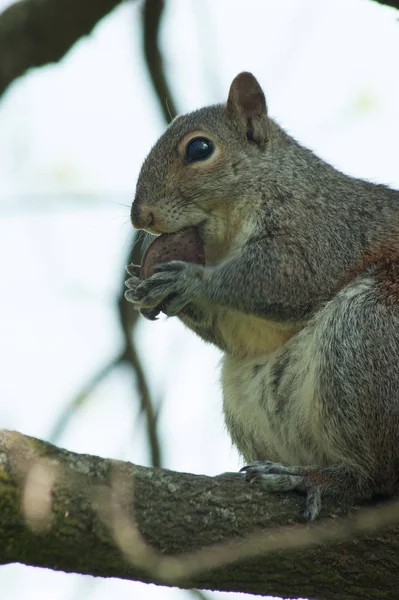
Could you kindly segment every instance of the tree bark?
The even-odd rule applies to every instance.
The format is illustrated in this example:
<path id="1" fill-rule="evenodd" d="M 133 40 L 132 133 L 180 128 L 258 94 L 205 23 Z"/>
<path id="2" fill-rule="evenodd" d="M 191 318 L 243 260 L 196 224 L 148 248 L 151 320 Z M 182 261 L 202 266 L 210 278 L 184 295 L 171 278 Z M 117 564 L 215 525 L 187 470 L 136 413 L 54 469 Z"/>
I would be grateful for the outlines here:
<path id="1" fill-rule="evenodd" d="M 96 23 L 112 10 L 116 6 L 120 4 L 122 0 L 20 0 L 7 8 L 0 16 L 0 96 L 6 90 L 10 83 L 23 74 L 30 68 L 37 67 L 60 60 L 77 40 L 91 32 Z"/>
<path id="2" fill-rule="evenodd" d="M 16 562 L 70 572 L 151 582 L 181 587 L 244 592 L 288 598 L 349 599 L 397 599 L 399 586 L 399 528 L 392 526 L 373 532 L 373 526 L 368 526 L 369 532 L 343 539 L 360 513 L 353 507 L 344 521 L 337 507 L 325 506 L 321 521 L 313 525 L 299 523 L 304 503 L 302 496 L 265 494 L 259 485 L 250 485 L 238 477 L 208 477 L 137 466 L 128 463 L 73 453 L 15 432 L 0 431 L 0 563 Z M 246 535 L 262 529 L 261 542 L 252 540 L 249 553 L 245 553 Z M 264 540 L 270 551 L 258 557 Z M 321 544 L 322 539 L 330 539 L 328 546 Z"/>

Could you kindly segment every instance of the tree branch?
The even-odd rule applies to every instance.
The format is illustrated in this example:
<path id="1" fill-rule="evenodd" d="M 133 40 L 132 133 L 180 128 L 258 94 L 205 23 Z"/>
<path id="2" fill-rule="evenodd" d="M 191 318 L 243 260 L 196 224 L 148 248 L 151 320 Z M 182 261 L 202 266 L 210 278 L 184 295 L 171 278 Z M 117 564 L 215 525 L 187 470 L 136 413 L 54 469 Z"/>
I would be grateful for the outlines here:
<path id="1" fill-rule="evenodd" d="M 389 6 L 394 8 L 399 9 L 399 0 L 373 0 L 380 4 Z"/>
<path id="2" fill-rule="evenodd" d="M 90 33 L 95 24 L 123 0 L 19 0 L 6 9 L 0 16 L 0 97 L 14 80 L 33 67 L 38 67 L 60 60 L 79 38 Z M 145 29 L 144 44 L 147 61 L 152 64 L 151 72 L 157 92 L 163 99 L 169 99 L 171 113 L 175 115 L 175 108 L 168 92 L 167 84 L 163 79 L 162 62 L 156 41 L 164 0 L 152 0 L 146 3 L 144 9 L 144 19 Z M 381 4 L 399 9 L 399 0 L 374 0 Z M 164 113 L 168 120 L 170 118 L 164 105 Z"/>
<path id="3" fill-rule="evenodd" d="M 147 67 L 155 93 L 157 97 L 166 122 L 170 123 L 177 113 L 177 109 L 164 71 L 163 58 L 159 48 L 158 40 L 159 36 L 159 31 L 163 13 L 164 5 L 164 0 L 146 0 L 143 9 L 143 49 Z"/>
<path id="4" fill-rule="evenodd" d="M 112 10 L 122 0 L 21 0 L 8 7 L 0 16 L 0 96 L 6 90 L 10 83 L 23 74 L 31 67 L 38 67 L 53 62 L 59 61 L 79 38 L 90 33 L 96 23 Z"/>
<path id="5" fill-rule="evenodd" d="M 139 397 L 140 405 L 140 410 L 145 419 L 146 425 L 147 440 L 149 446 L 151 461 L 151 465 L 157 467 L 162 466 L 162 448 L 158 437 L 157 424 L 157 411 L 153 404 L 153 400 L 150 391 L 146 378 L 140 356 L 137 350 L 134 338 L 134 330 L 140 317 L 139 312 L 133 309 L 124 297 L 126 274 L 124 272 L 117 301 L 118 314 L 124 340 L 124 346 L 121 357 L 121 363 L 125 363 L 133 372 L 135 380 L 135 386 Z M 142 257 L 145 249 L 148 244 L 148 239 L 140 232 L 135 235 L 134 242 L 128 254 L 125 264 L 141 264 Z"/>
<path id="6" fill-rule="evenodd" d="M 333 507 L 326 506 L 323 520 L 311 526 L 294 523 L 303 508 L 303 498 L 295 495 L 266 495 L 259 486 L 248 484 L 236 477 L 213 478 L 142 467 L 92 456 L 75 454 L 14 432 L 1 431 L 0 437 L 0 563 L 16 562 L 71 572 L 198 588 L 276 595 L 288 598 L 351 599 L 396 598 L 399 585 L 399 527 L 375 531 L 375 521 L 353 508 L 348 518 L 332 518 L 329 514 Z M 387 520 L 392 517 L 386 504 L 383 514 Z M 352 539 L 351 534 L 357 531 L 368 531 Z M 268 550 L 261 559 L 254 556 Z M 262 529 L 263 533 L 250 533 Z"/>

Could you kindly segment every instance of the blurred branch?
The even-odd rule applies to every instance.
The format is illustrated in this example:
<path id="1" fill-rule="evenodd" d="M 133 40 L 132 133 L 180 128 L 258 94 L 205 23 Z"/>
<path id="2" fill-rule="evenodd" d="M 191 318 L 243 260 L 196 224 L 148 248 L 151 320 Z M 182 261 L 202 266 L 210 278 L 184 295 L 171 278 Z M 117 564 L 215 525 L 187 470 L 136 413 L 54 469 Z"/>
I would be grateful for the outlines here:
<path id="1" fill-rule="evenodd" d="M 168 124 L 177 114 L 176 106 L 168 83 L 164 71 L 162 55 L 159 49 L 159 32 L 164 6 L 164 0 L 146 0 L 143 9 L 143 48 L 148 71 L 164 117 Z"/>
<path id="2" fill-rule="evenodd" d="M 399 10 L 399 0 L 373 0 L 380 4 L 386 5 L 397 9 Z"/>
<path id="3" fill-rule="evenodd" d="M 139 313 L 128 303 L 124 297 L 126 275 L 124 275 L 121 284 L 120 292 L 118 298 L 118 308 L 119 318 L 124 338 L 124 347 L 120 361 L 125 363 L 131 367 L 134 373 L 138 392 L 140 399 L 141 410 L 146 419 L 147 437 L 150 449 L 151 461 L 152 466 L 158 467 L 162 465 L 161 458 L 161 447 L 158 439 L 156 414 L 140 358 L 137 352 L 133 336 L 134 330 L 139 318 Z M 127 258 L 127 263 L 141 264 L 141 260 L 146 244 L 144 235 L 137 235 L 131 250 Z"/>
<path id="4" fill-rule="evenodd" d="M 60 60 L 73 44 L 82 36 L 89 33 L 97 22 L 116 6 L 121 3 L 121 0 L 22 0 L 8 7 L 0 16 L 0 96 L 12 81 L 24 73 L 28 68 L 42 65 Z M 159 467 L 161 463 L 161 453 L 156 428 L 156 417 L 143 369 L 133 341 L 133 330 L 139 316 L 124 299 L 125 285 L 123 279 L 118 300 L 119 314 L 124 336 L 124 347 L 120 355 L 104 367 L 85 385 L 83 390 L 70 402 L 56 423 L 51 436 L 53 440 L 58 439 L 79 407 L 89 398 L 96 386 L 121 364 L 128 363 L 134 371 L 141 402 L 141 411 L 145 414 L 152 464 Z M 160 99 L 169 97 L 169 106 L 174 112 L 174 106 L 163 71 L 162 60 L 156 43 L 163 5 L 155 0 L 144 6 L 144 34 L 146 53 L 151 77 Z M 141 237 L 134 246 L 132 253 L 127 262 L 141 263 L 142 244 Z M 169 120 L 169 114 L 165 111 L 165 118 Z M 161 104 L 165 110 L 165 105 L 161 100 Z"/>
<path id="5" fill-rule="evenodd" d="M 238 591 L 291 598 L 303 597 L 333 600 L 375 599 L 396 600 L 399 587 L 399 568 L 398 537 L 399 507 L 397 502 L 385 503 L 375 508 L 352 509 L 347 517 L 330 517 L 331 505 L 326 505 L 321 520 L 311 525 L 304 525 L 292 518 L 303 510 L 303 499 L 297 495 L 264 494 L 260 485 L 250 485 L 237 476 L 208 477 L 137 466 L 128 463 L 72 453 L 15 432 L 0 431 L 0 564 L 16 562 L 70 572 L 173 585 L 186 589 L 193 587 L 225 591 Z"/>
<path id="6" fill-rule="evenodd" d="M 59 61 L 80 37 L 90 33 L 95 25 L 116 6 L 120 4 L 122 0 L 20 0 L 7 8 L 0 15 L 0 96 L 14 80 L 25 73 L 28 69 Z"/>
<path id="7" fill-rule="evenodd" d="M 133 340 L 133 331 L 140 314 L 124 299 L 124 283 L 125 277 L 124 275 L 118 300 L 118 308 L 124 339 L 124 345 L 122 351 L 96 372 L 83 387 L 79 393 L 69 402 L 56 421 L 49 436 L 49 440 L 53 443 L 57 443 L 72 419 L 80 408 L 89 401 L 96 388 L 117 368 L 125 363 L 133 370 L 140 401 L 140 409 L 146 420 L 147 435 L 150 451 L 150 459 L 152 466 L 161 467 L 161 449 L 157 433 L 157 418 L 142 365 Z M 140 261 L 143 250 L 144 240 L 143 236 L 139 236 L 128 257 L 128 262 Z"/>
<path id="8" fill-rule="evenodd" d="M 151 465 L 156 466 L 161 466 L 161 448 L 158 437 L 157 430 L 156 414 L 140 359 L 135 346 L 133 334 L 140 315 L 124 299 L 125 285 L 125 276 L 122 283 L 118 299 L 118 305 L 119 317 L 124 337 L 124 359 L 132 368 L 135 374 L 137 386 L 141 401 L 141 409 L 146 418 L 147 436 L 151 454 Z M 146 65 L 157 97 L 166 122 L 170 122 L 176 113 L 176 107 L 164 72 L 162 56 L 158 44 L 159 31 L 164 5 L 163 0 L 146 0 L 143 9 L 143 42 Z M 145 238 L 137 235 L 131 250 L 126 260 L 126 264 L 141 264 Z"/>
<path id="9" fill-rule="evenodd" d="M 202 592 L 199 590 L 194 589 L 190 590 L 192 596 L 200 600 L 207 600 L 208 597 Z"/>
<path id="10" fill-rule="evenodd" d="M 19 0 L 4 10 L 0 15 L 0 97 L 14 80 L 24 74 L 28 69 L 59 61 L 80 37 L 90 33 L 96 24 L 123 0 Z M 149 72 L 167 122 L 176 114 L 176 108 L 164 75 L 162 59 L 158 46 L 158 34 L 164 4 L 163 0 L 146 0 L 143 12 L 144 36 L 144 50 Z M 399 9 L 399 0 L 374 0 L 379 3 Z"/>
<path id="11" fill-rule="evenodd" d="M 102 368 L 84 385 L 82 389 L 66 406 L 57 419 L 48 438 L 51 443 L 57 443 L 69 424 L 71 420 L 75 415 L 78 409 L 82 408 L 90 398 L 97 387 L 112 373 L 115 368 L 119 366 L 126 357 L 126 353 L 124 352 L 111 360 Z"/>

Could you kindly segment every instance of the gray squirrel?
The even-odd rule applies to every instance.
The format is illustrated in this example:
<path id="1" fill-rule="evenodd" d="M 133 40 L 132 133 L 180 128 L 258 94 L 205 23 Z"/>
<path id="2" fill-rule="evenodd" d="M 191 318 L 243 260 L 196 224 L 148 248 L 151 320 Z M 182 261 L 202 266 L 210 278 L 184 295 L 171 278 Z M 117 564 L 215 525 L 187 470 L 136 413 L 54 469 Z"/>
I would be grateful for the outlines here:
<path id="1" fill-rule="evenodd" d="M 276 492 L 296 490 L 306 494 L 306 519 L 313 520 L 319 513 L 323 497 L 346 502 L 364 502 L 377 495 L 390 496 L 399 491 L 399 191 L 344 175 L 295 141 L 268 116 L 264 93 L 252 73 L 242 72 L 231 83 L 227 103 L 206 107 L 175 119 L 150 152 L 141 169 L 131 213 L 133 226 L 158 234 L 196 226 L 205 247 L 205 266 L 179 261 L 164 263 L 145 282 L 139 279 L 137 267 L 130 265 L 126 296 L 145 316 L 161 304 L 169 316 L 177 315 L 194 333 L 223 350 L 222 373 L 224 419 L 232 439 L 248 464 L 244 469 L 247 480 L 260 480 L 266 491 Z"/>

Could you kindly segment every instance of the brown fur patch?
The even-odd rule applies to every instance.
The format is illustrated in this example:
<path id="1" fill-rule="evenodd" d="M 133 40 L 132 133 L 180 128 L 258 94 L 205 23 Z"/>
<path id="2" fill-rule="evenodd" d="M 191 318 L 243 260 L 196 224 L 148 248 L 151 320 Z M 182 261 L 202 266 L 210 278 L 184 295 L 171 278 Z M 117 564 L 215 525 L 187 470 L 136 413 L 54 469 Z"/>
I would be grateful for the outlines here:
<path id="1" fill-rule="evenodd" d="M 315 485 L 324 485 L 328 483 L 330 479 L 330 477 L 324 473 L 320 472 L 320 471 L 308 469 L 310 470 L 306 471 L 306 476 L 309 482 Z"/>
<path id="2" fill-rule="evenodd" d="M 391 304 L 394 303 L 399 305 L 399 263 L 390 262 L 384 266 L 379 267 L 377 272 L 379 281 L 379 288 L 381 293 L 382 299 Z"/>
<path id="3" fill-rule="evenodd" d="M 399 303 L 399 231 L 395 231 L 376 244 L 363 254 L 361 258 L 353 268 L 347 274 L 338 288 L 341 289 L 351 282 L 356 277 L 367 270 L 368 267 L 375 266 L 373 274 L 377 281 L 382 300 L 391 303 Z"/>

